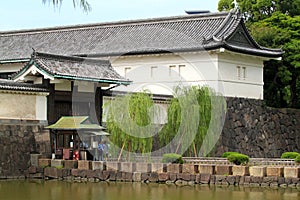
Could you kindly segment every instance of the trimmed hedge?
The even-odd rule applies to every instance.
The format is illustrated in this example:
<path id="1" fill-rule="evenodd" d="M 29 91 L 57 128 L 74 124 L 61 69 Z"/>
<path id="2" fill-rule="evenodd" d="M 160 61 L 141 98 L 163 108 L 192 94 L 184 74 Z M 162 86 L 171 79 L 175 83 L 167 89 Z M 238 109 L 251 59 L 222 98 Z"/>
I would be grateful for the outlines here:
<path id="1" fill-rule="evenodd" d="M 164 154 L 162 160 L 163 163 L 176 163 L 183 164 L 184 162 L 181 155 L 173 153 L 169 153 L 171 154 Z"/>
<path id="2" fill-rule="evenodd" d="M 229 155 L 239 153 L 237 152 L 225 152 L 222 154 L 222 158 L 227 158 Z"/>
<path id="3" fill-rule="evenodd" d="M 227 157 L 227 159 L 228 161 L 233 163 L 237 165 L 246 165 L 249 161 L 249 157 L 246 155 L 238 153 L 233 153 L 231 154 Z"/>
<path id="4" fill-rule="evenodd" d="M 298 152 L 286 152 L 282 154 L 281 157 L 283 159 L 294 159 L 298 156 L 300 155 Z"/>
<path id="5" fill-rule="evenodd" d="M 295 162 L 299 164 L 300 164 L 300 154 L 295 158 Z"/>

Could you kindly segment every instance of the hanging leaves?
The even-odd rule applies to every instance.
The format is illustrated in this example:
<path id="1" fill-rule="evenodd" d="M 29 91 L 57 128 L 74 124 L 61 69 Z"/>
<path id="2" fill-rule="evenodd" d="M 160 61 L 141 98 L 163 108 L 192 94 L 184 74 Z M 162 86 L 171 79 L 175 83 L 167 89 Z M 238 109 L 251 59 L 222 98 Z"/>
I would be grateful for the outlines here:
<path id="1" fill-rule="evenodd" d="M 120 96 L 115 98 L 109 105 L 109 111 L 107 121 L 107 128 L 111 135 L 110 139 L 113 144 L 121 148 L 120 155 L 123 153 L 123 150 L 127 151 L 128 155 L 132 152 L 141 154 L 150 153 L 152 149 L 153 138 L 152 136 L 155 129 L 154 129 L 152 121 L 154 113 L 150 111 L 152 107 L 153 109 L 154 104 L 152 100 L 151 95 L 145 92 L 140 93 L 130 94 L 124 96 Z"/>

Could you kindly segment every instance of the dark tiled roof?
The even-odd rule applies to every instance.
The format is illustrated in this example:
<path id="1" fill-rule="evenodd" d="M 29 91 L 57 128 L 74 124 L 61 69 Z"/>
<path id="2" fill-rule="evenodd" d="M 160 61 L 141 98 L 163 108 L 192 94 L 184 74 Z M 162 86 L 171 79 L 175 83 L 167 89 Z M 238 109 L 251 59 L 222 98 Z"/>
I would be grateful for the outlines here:
<path id="1" fill-rule="evenodd" d="M 12 76 L 12 79 L 15 79 L 20 76 L 24 73 L 33 65 L 34 65 L 55 78 L 59 78 L 75 80 L 82 80 L 98 82 L 102 82 L 122 84 L 128 85 L 130 81 L 125 79 L 116 72 L 112 67 L 108 60 L 103 60 L 86 58 L 71 56 L 64 56 L 37 52 L 33 52 L 31 59 L 25 66 Z"/>
<path id="2" fill-rule="evenodd" d="M 14 90 L 21 91 L 38 92 L 49 92 L 49 90 L 45 87 L 41 85 L 25 83 L 13 82 L 15 81 L 4 79 L 0 79 L 0 90 Z"/>
<path id="3" fill-rule="evenodd" d="M 221 12 L 215 13 L 189 15 L 174 17 L 139 20 L 74 26 L 29 30 L 4 32 L 0 33 L 0 61 L 22 59 L 30 57 L 31 48 L 35 48 L 39 51 L 64 55 L 73 55 L 106 56 L 130 54 L 138 54 L 164 52 L 173 52 L 192 51 L 206 49 L 214 49 L 222 47 L 226 47 L 225 42 L 228 42 L 236 32 L 236 30 L 241 26 L 246 36 L 248 49 L 245 53 L 260 55 L 270 57 L 277 57 L 282 55 L 282 49 L 273 50 L 260 47 L 252 38 L 246 29 L 240 14 L 236 12 Z M 244 49 L 241 42 L 235 52 Z"/>

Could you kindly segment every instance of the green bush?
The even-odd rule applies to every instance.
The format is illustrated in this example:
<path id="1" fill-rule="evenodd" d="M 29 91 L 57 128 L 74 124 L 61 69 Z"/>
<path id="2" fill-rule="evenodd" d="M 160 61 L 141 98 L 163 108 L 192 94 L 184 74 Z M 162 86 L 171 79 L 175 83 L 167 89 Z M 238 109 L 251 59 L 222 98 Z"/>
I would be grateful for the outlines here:
<path id="1" fill-rule="evenodd" d="M 242 165 L 240 164 L 244 165 L 248 163 L 249 161 L 249 157 L 246 155 L 238 153 L 233 153 L 231 154 L 227 157 L 228 161 L 229 161 L 237 165 Z"/>
<path id="2" fill-rule="evenodd" d="M 295 152 L 286 152 L 282 154 L 281 157 L 283 159 L 294 159 L 299 155 L 300 155 L 299 153 Z"/>
<path id="3" fill-rule="evenodd" d="M 225 152 L 222 154 L 222 158 L 227 158 L 229 155 L 239 153 L 237 152 Z"/>
<path id="4" fill-rule="evenodd" d="M 163 163 L 176 163 L 183 164 L 184 160 L 183 162 L 182 156 L 178 154 L 171 153 L 169 154 L 164 154 L 162 160 Z"/>
<path id="5" fill-rule="evenodd" d="M 300 164 L 300 154 L 295 158 L 295 162 L 299 164 Z"/>

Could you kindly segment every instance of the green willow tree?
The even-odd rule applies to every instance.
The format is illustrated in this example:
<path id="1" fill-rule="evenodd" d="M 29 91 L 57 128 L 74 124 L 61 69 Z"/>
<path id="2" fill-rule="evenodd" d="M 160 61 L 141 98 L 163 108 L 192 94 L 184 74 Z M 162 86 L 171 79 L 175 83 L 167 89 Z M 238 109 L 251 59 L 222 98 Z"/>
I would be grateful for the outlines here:
<path id="1" fill-rule="evenodd" d="M 112 144 L 116 145 L 119 152 L 119 159 L 120 159 L 124 151 L 127 151 L 127 160 L 130 160 L 130 153 L 137 153 L 146 154 L 151 152 L 152 148 L 153 138 L 152 136 L 153 128 L 151 125 L 153 119 L 150 110 L 153 108 L 154 104 L 151 97 L 153 97 L 147 93 L 143 92 L 141 93 L 129 94 L 125 96 L 121 96 L 117 97 L 109 104 L 104 106 L 109 106 L 109 112 L 107 118 L 107 131 L 111 134 L 110 139 Z"/>
<path id="2" fill-rule="evenodd" d="M 73 6 L 75 7 L 79 6 L 83 11 L 87 13 L 87 12 L 91 11 L 91 7 L 87 0 L 73 0 Z M 55 6 L 61 5 L 63 1 L 64 0 L 42 0 L 44 4 L 48 2 L 51 3 Z"/>
<path id="3" fill-rule="evenodd" d="M 192 156 L 192 155 L 197 156 L 207 132 L 210 123 L 211 117 L 211 100 L 212 90 L 207 87 L 198 87 L 194 86 L 192 87 L 176 88 L 175 93 L 176 97 L 172 99 L 168 108 L 167 113 L 168 118 L 167 123 L 158 135 L 160 144 L 161 147 L 165 146 L 171 142 L 176 136 L 176 135 L 181 134 L 177 142 L 176 140 L 177 145 L 174 149 L 169 149 L 170 152 Z M 187 116 L 189 121 L 196 121 L 188 123 L 184 121 L 183 116 Z M 196 129 L 193 131 L 189 124 L 197 124 Z M 183 112 L 187 112 L 189 114 L 184 115 Z"/>
<path id="4" fill-rule="evenodd" d="M 244 15 L 247 27 L 255 39 L 260 45 L 272 48 L 276 48 L 281 47 L 285 52 L 281 61 L 276 61 L 272 60 L 264 63 L 264 95 L 267 105 L 275 107 L 285 107 L 300 108 L 300 53 L 299 49 L 300 45 L 300 0 L 237 0 L 239 9 Z M 233 6 L 233 0 L 220 0 L 218 6 L 218 10 L 230 10 Z"/>

